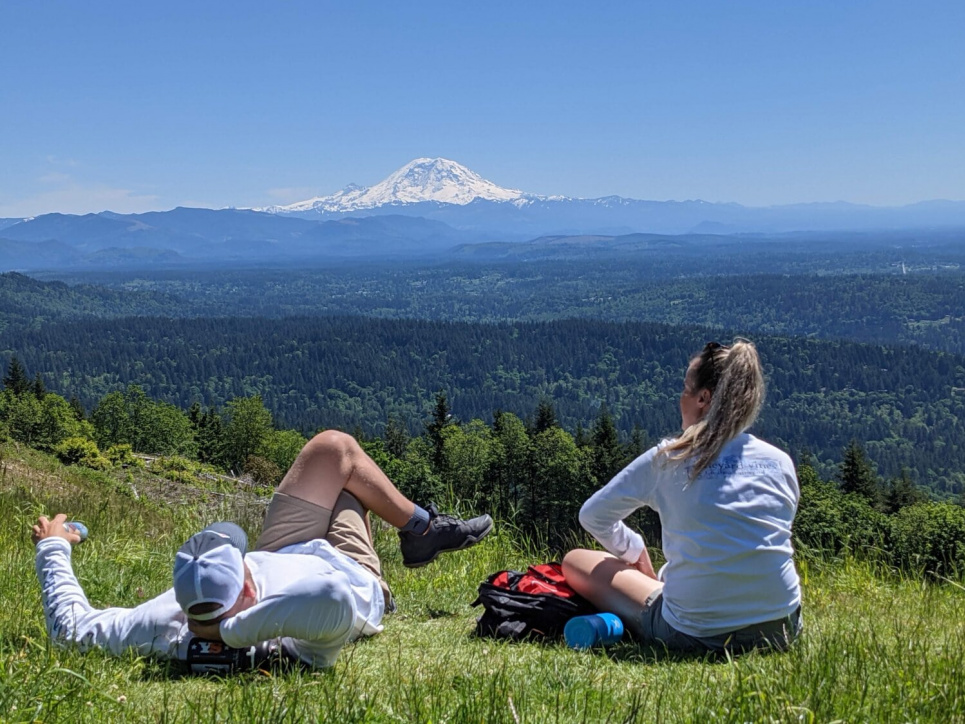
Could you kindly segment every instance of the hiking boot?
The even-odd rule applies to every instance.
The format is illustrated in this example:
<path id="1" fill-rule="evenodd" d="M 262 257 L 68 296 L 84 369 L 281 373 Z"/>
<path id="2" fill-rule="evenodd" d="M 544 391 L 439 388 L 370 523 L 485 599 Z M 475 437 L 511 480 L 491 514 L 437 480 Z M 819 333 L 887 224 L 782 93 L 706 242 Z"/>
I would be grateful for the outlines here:
<path id="1" fill-rule="evenodd" d="M 422 535 L 410 532 L 399 532 L 400 542 L 404 566 L 411 568 L 421 567 L 433 561 L 440 553 L 461 550 L 477 543 L 492 530 L 493 520 L 488 514 L 468 520 L 462 520 L 449 515 L 439 514 L 435 506 L 430 504 L 427 509 L 430 516 L 429 528 Z"/>

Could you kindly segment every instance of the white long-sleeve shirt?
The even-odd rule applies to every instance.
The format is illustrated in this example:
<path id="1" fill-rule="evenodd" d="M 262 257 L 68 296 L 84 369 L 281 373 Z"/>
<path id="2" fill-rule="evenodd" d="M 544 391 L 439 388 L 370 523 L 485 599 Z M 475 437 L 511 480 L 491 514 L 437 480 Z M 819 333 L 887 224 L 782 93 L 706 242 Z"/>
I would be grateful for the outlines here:
<path id="1" fill-rule="evenodd" d="M 251 552 L 244 557 L 256 586 L 258 603 L 221 624 L 221 636 L 229 646 L 240 647 L 278 638 L 285 651 L 314 666 L 331 666 L 343 645 L 361 635 L 371 635 L 382 630 L 380 623 L 384 612 L 384 598 L 377 579 L 356 562 L 335 550 L 327 541 L 320 539 L 285 547 L 276 552 Z M 141 655 L 185 660 L 192 633 L 171 589 L 135 608 L 92 608 L 71 567 L 71 546 L 65 539 L 54 537 L 39 541 L 36 548 L 36 570 L 41 586 L 47 631 L 55 643 L 78 645 L 81 649 L 102 648 L 116 655 L 131 649 Z"/>
<path id="2" fill-rule="evenodd" d="M 688 480 L 692 461 L 670 462 L 654 447 L 635 460 L 586 502 L 580 512 L 581 525 L 611 553 L 632 565 L 646 548 L 642 537 L 623 523 L 623 519 L 644 505 L 657 511 L 661 519 L 663 552 L 667 560 L 659 573 L 663 588 L 663 616 L 676 630 L 697 637 L 717 636 L 754 624 L 778 619 L 795 612 L 801 601 L 799 579 L 792 560 L 791 527 L 800 497 L 794 465 L 787 454 L 745 432 L 726 445 L 717 458 L 692 482 Z"/>

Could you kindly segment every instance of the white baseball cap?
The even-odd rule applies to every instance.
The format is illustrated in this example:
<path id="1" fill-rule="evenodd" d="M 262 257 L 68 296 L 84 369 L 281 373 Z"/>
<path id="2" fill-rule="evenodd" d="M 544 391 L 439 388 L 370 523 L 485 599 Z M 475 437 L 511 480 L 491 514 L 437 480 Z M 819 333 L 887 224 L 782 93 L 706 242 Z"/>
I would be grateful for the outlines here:
<path id="1" fill-rule="evenodd" d="M 209 621 L 222 615 L 234 606 L 243 589 L 245 574 L 243 557 L 248 540 L 240 527 L 229 523 L 218 523 L 190 537 L 177 553 L 174 564 L 174 589 L 177 602 L 188 618 L 198 621 Z M 218 605 L 214 610 L 192 614 L 190 609 L 205 603 Z"/>

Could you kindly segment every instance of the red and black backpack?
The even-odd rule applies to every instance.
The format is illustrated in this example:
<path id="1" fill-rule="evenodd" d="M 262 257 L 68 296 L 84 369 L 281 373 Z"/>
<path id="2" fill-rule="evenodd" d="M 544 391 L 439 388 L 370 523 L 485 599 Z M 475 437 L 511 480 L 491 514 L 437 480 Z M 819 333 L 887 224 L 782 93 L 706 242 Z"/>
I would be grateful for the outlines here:
<path id="1" fill-rule="evenodd" d="M 528 638 L 556 638 L 562 635 L 565 624 L 572 617 L 596 612 L 595 607 L 574 591 L 566 581 L 560 564 L 554 562 L 530 566 L 525 572 L 505 570 L 492 574 L 479 587 L 479 595 L 472 605 L 485 607 L 482 616 L 477 619 L 476 636 L 517 640 Z"/>

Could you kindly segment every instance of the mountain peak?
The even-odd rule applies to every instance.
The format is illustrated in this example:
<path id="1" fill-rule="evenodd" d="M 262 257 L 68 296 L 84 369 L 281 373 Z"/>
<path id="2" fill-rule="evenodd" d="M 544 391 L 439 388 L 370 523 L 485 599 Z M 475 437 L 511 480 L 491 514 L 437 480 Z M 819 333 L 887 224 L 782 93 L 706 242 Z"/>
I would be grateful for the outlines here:
<path id="1" fill-rule="evenodd" d="M 478 199 L 493 201 L 513 201 L 533 197 L 518 190 L 502 188 L 457 162 L 442 158 L 418 158 L 411 161 L 374 186 L 366 188 L 352 185 L 333 195 L 325 197 L 318 197 L 286 206 L 271 207 L 263 210 L 276 213 L 315 211 L 320 213 L 343 212 L 374 208 L 382 206 L 431 202 L 458 205 L 464 205 Z"/>
<path id="2" fill-rule="evenodd" d="M 369 191 L 391 199 L 381 203 L 415 203 L 425 201 L 433 201 L 463 205 L 479 198 L 496 201 L 508 201 L 524 196 L 521 191 L 499 187 L 457 162 L 442 158 L 421 158 L 411 161 Z"/>

